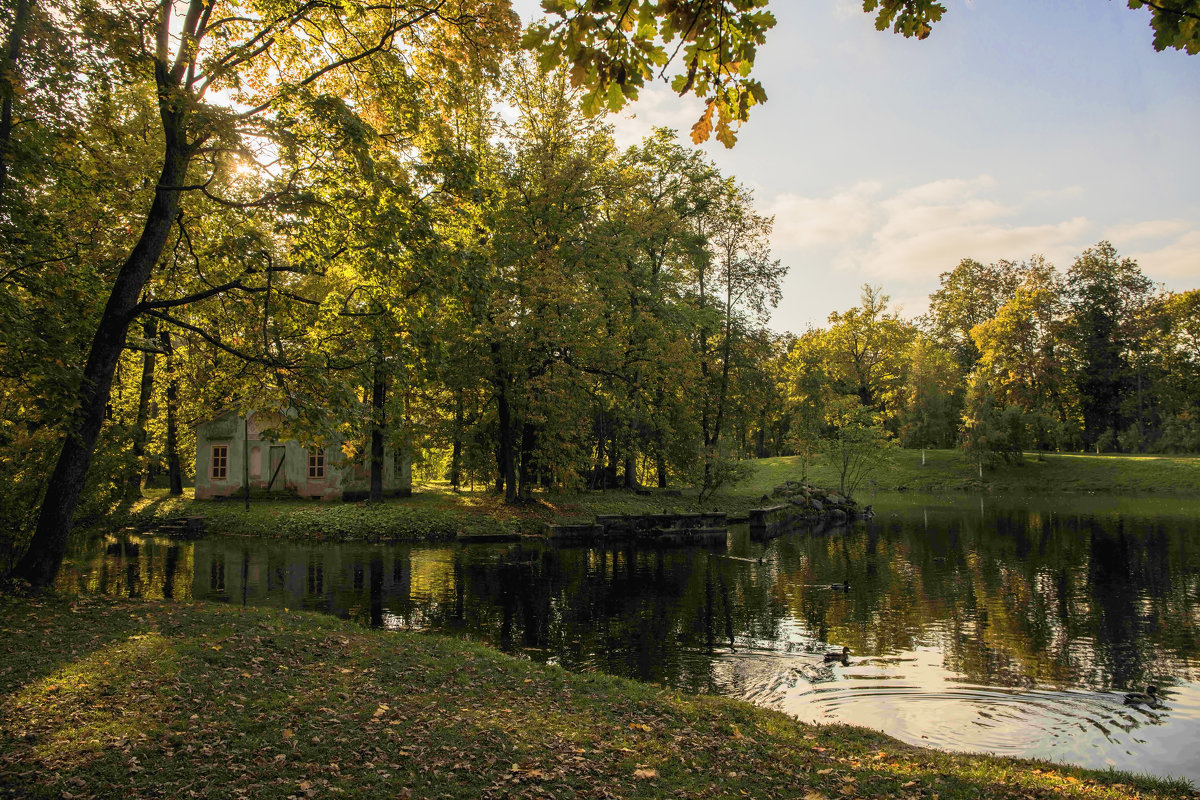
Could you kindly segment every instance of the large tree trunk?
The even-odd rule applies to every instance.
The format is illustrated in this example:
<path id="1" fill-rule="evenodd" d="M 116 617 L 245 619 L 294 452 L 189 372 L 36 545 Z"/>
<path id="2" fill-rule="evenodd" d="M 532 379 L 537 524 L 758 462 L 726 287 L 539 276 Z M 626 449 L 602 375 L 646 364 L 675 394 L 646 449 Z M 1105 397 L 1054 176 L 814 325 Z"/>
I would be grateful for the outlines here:
<path id="1" fill-rule="evenodd" d="M 108 403 L 114 371 L 140 296 L 164 247 L 178 211 L 180 188 L 184 182 L 191 151 L 184 142 L 181 112 L 169 110 L 165 104 L 172 101 L 164 98 L 163 120 L 166 139 L 163 167 L 141 236 L 118 274 L 91 344 L 73 417 L 74 423 L 66 435 L 39 512 L 36 528 L 27 551 L 15 568 L 14 574 L 37 586 L 48 586 L 55 578 L 66 550 L 74 512 L 81 494 Z"/>
<path id="2" fill-rule="evenodd" d="M 30 5 L 29 0 L 18 0 L 5 52 L 5 60 L 0 66 L 0 95 L 3 99 L 0 103 L 0 198 L 2 198 L 6 187 L 8 171 L 8 163 L 11 157 L 11 135 L 13 124 L 13 102 L 17 77 L 16 64 L 20 51 L 29 15 Z"/>
<path id="3" fill-rule="evenodd" d="M 372 397 L 372 418 L 370 464 L 370 478 L 369 501 L 378 502 L 383 499 L 384 445 L 385 410 L 386 396 L 386 378 L 381 364 L 376 363 L 373 370 Z"/>
<path id="4" fill-rule="evenodd" d="M 160 333 L 160 338 L 166 358 L 167 385 L 166 390 L 166 412 L 167 420 L 166 443 L 166 456 L 168 471 L 169 493 L 172 497 L 183 495 L 182 470 L 178 450 L 178 382 L 175 371 L 174 354 L 169 331 L 164 330 Z"/>
<path id="5" fill-rule="evenodd" d="M 464 419 L 463 398 L 463 390 L 459 389 L 456 394 L 456 399 L 450 472 L 449 476 L 452 488 L 456 489 L 460 487 L 461 479 L 462 435 Z"/>
<path id="6" fill-rule="evenodd" d="M 148 437 L 147 429 L 155 369 L 155 352 L 152 348 L 157 337 L 157 319 L 151 318 L 143 323 L 143 336 L 148 345 L 144 352 L 138 404 L 132 436 L 133 440 L 132 449 L 134 464 L 126 482 L 126 499 L 131 502 L 140 498 L 144 479 L 146 475 L 145 454 Z"/>
<path id="7" fill-rule="evenodd" d="M 638 446 L 641 421 L 640 416 L 640 385 L 641 373 L 639 369 L 635 374 L 631 385 L 629 401 L 630 407 L 630 417 L 628 425 L 628 436 L 624 462 L 624 484 L 626 489 L 636 489 L 639 485 L 637 478 L 637 471 L 636 462 L 639 450 Z"/>
<path id="8" fill-rule="evenodd" d="M 534 471 L 534 452 L 536 448 L 537 430 L 533 424 L 525 422 L 522 426 L 520 467 L 519 472 L 518 497 L 525 501 L 531 497 L 531 481 Z"/>
<path id="9" fill-rule="evenodd" d="M 498 487 L 502 481 L 506 504 L 515 504 L 517 500 L 517 486 L 511 409 L 508 394 L 508 373 L 503 367 L 501 356 L 501 345 L 494 341 L 491 346 L 494 368 L 493 384 L 497 407 L 499 431 L 499 445 L 497 455 L 499 477 L 497 481 Z"/>
<path id="10" fill-rule="evenodd" d="M 636 489 L 638 485 L 636 463 L 638 449 L 640 387 L 641 373 L 640 369 L 635 369 L 629 387 L 627 400 L 629 416 L 624 468 L 624 484 L 626 489 Z M 626 345 L 626 361 L 638 358 L 634 351 L 637 346 L 636 338 L 640 325 L 640 306 L 636 282 L 630 294 L 630 332 Z M 629 265 L 629 273 L 633 274 L 633 266 Z"/>
<path id="11" fill-rule="evenodd" d="M 501 387 L 497 393 L 497 404 L 499 427 L 499 450 L 498 454 L 500 470 L 500 477 L 498 482 L 502 480 L 506 504 L 516 504 L 517 498 L 517 484 L 514 451 L 513 432 L 510 405 L 505 387 Z"/>
<path id="12" fill-rule="evenodd" d="M 703 320 L 703 315 L 707 302 L 705 284 L 705 270 L 702 258 L 698 265 L 699 305 L 702 319 L 699 334 L 701 378 L 701 426 L 704 448 L 702 485 L 707 487 L 711 479 L 713 438 L 711 434 L 709 412 L 710 405 L 709 390 L 709 375 L 707 329 Z"/>
<path id="13" fill-rule="evenodd" d="M 716 416 L 712 436 L 711 445 L 714 450 L 719 447 L 720 436 L 724 419 L 729 383 L 732 331 L 732 302 L 727 296 L 725 312 L 724 340 L 722 350 L 722 366 L 721 377 L 718 392 Z"/>

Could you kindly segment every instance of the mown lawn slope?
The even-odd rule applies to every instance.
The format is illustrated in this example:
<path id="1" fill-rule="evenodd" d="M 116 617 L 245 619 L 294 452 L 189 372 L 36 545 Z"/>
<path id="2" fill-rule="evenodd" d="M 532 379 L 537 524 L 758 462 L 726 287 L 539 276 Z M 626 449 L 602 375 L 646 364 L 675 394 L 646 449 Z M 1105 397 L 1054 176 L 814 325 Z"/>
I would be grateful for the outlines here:
<path id="1" fill-rule="evenodd" d="M 437 636 L 368 630 L 324 616 L 269 610 L 93 599 L 0 597 L 0 798 L 326 798 L 657 798 L 661 797 L 848 798 L 1176 798 L 1193 796 L 1187 785 L 1022 761 L 951 755 L 913 748 L 879 734 L 843 727 L 812 727 L 731 699 L 691 696 L 612 677 L 581 675 L 513 659 L 479 645 Z"/>

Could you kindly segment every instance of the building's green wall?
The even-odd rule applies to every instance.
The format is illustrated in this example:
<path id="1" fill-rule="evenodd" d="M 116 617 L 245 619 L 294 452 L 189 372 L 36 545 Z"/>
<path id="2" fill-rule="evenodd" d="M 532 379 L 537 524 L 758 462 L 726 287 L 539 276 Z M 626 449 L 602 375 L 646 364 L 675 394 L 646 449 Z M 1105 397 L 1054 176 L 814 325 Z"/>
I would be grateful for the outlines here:
<path id="1" fill-rule="evenodd" d="M 271 487 L 272 491 L 294 492 L 300 496 L 322 499 L 339 499 L 347 492 L 363 493 L 369 489 L 369 469 L 366 464 L 346 464 L 338 442 L 325 446 L 325 479 L 309 479 L 308 450 L 293 440 L 274 440 L 265 432 L 279 424 L 275 415 L 251 413 L 248 425 L 244 416 L 230 412 L 219 417 L 196 427 L 196 471 L 195 494 L 197 499 L 238 495 L 242 490 L 248 475 L 251 490 L 266 489 L 272 477 L 271 447 L 284 447 L 283 464 Z M 384 460 L 384 491 L 393 494 L 411 491 L 411 459 L 402 457 L 398 466 L 391 449 L 386 448 Z M 217 445 L 228 446 L 227 472 L 224 480 L 212 478 L 212 448 Z"/>

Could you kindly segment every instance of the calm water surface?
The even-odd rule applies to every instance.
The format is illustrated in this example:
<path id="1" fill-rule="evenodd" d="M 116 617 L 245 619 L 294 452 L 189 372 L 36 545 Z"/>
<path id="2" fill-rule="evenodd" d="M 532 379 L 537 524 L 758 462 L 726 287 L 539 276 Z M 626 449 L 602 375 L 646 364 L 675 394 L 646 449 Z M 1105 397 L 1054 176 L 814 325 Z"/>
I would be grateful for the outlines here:
<path id="1" fill-rule="evenodd" d="M 763 544 L 750 541 L 747 529 L 732 529 L 727 547 L 706 549 L 564 548 L 535 544 L 411 546 L 277 543 L 216 536 L 192 544 L 147 537 L 105 537 L 79 545 L 63 570 L 59 589 L 138 597 L 164 597 L 312 609 L 382 627 L 464 633 L 533 659 L 742 698 L 815 722 L 841 721 L 876 728 L 908 742 L 951 750 L 991 752 L 1200 779 L 1200 503 L 1193 501 L 1079 498 L 1022 500 L 893 496 L 876 498 L 876 520 L 820 533 L 800 529 Z M 1149 683 L 1162 687 L 1168 699 L 1158 710 L 1124 706 L 1121 693 Z M 823 653 L 845 645 L 852 649 L 849 665 L 824 662 Z M 831 590 L 830 584 L 849 581 L 849 592 Z"/>

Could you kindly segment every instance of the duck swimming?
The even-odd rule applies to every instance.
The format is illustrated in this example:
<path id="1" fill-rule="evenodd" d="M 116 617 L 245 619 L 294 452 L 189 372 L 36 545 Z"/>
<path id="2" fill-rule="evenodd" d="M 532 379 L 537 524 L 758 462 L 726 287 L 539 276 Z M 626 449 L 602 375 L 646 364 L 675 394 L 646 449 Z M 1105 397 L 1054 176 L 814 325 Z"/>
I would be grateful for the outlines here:
<path id="1" fill-rule="evenodd" d="M 843 646 L 841 653 L 830 652 L 824 654 L 824 662 L 834 662 L 839 661 L 846 665 L 849 659 L 850 650 L 848 646 Z"/>
<path id="2" fill-rule="evenodd" d="M 1124 703 L 1127 705 L 1148 705 L 1154 707 L 1161 705 L 1162 698 L 1158 693 L 1157 687 L 1153 685 L 1147 685 L 1145 693 L 1139 692 L 1131 692 L 1124 695 Z"/>
<path id="3" fill-rule="evenodd" d="M 834 591 L 839 591 L 848 592 L 850 589 L 850 584 L 848 580 L 842 583 L 831 584 L 829 588 Z"/>

